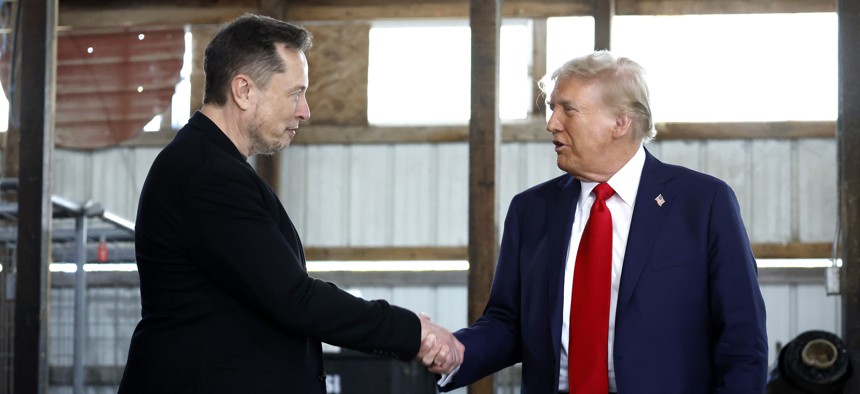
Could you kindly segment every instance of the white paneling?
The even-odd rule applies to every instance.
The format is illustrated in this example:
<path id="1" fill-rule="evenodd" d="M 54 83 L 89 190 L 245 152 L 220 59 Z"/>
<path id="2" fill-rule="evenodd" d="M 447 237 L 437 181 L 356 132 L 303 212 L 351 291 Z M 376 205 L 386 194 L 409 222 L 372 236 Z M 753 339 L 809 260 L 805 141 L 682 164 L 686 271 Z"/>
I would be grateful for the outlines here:
<path id="1" fill-rule="evenodd" d="M 363 246 L 465 246 L 468 241 L 468 143 L 427 144 L 297 145 L 282 152 L 280 195 L 306 246 L 319 247 Z M 729 183 L 737 195 L 752 242 L 832 242 L 837 211 L 836 178 L 836 145 L 833 139 L 788 140 L 664 141 L 650 143 L 646 147 L 664 162 L 684 166 L 711 174 Z M 122 216 L 134 221 L 140 190 L 146 175 L 160 148 L 124 148 L 120 147 L 91 152 L 56 150 L 53 171 L 53 193 L 77 201 L 93 200 Z M 552 146 L 545 142 L 503 143 L 499 155 L 499 178 L 497 193 L 499 233 L 512 196 L 523 190 L 562 174 L 556 165 Z"/>
<path id="2" fill-rule="evenodd" d="M 349 234 L 348 241 L 350 246 L 374 246 L 391 245 L 392 213 L 391 204 L 393 192 L 392 177 L 393 169 L 392 146 L 364 145 L 357 145 L 350 148 L 349 177 L 350 190 L 349 217 Z"/>
<path id="3" fill-rule="evenodd" d="M 498 201 L 497 218 L 497 239 L 501 239 L 505 217 L 513 197 L 518 193 L 524 190 L 525 180 L 525 162 L 524 145 L 516 143 L 507 143 L 501 145 L 499 157 L 499 164 L 497 197 Z"/>
<path id="4" fill-rule="evenodd" d="M 291 146 L 281 152 L 279 186 L 278 195 L 290 218 L 300 235 L 303 242 L 308 242 L 305 238 L 307 224 L 306 220 L 307 216 L 308 174 L 310 170 L 307 165 L 308 161 L 308 146 Z"/>
<path id="5" fill-rule="evenodd" d="M 131 220 L 135 218 L 137 202 L 139 195 L 136 165 L 136 156 L 132 148 L 115 148 L 112 149 L 94 152 L 92 158 L 92 189 L 90 198 L 97 202 L 101 203 L 104 209 Z"/>
<path id="6" fill-rule="evenodd" d="M 837 163 L 836 142 L 831 139 L 806 139 L 798 142 L 798 156 L 797 167 L 799 187 L 798 192 L 798 225 L 800 242 L 832 242 L 835 235 L 838 195 L 836 174 Z"/>
<path id="7" fill-rule="evenodd" d="M 791 176 L 791 168 L 790 161 L 792 157 L 791 142 L 778 140 L 755 140 L 751 142 L 752 172 L 750 186 L 751 210 L 750 215 L 744 218 L 753 243 L 769 242 L 774 243 L 785 243 L 791 241 L 791 209 L 792 185 L 795 180 Z"/>
<path id="8" fill-rule="evenodd" d="M 437 201 L 432 195 L 431 181 L 436 182 L 438 178 L 433 174 L 438 168 L 432 164 L 436 157 L 434 145 L 428 144 L 403 144 L 394 146 L 393 181 L 393 244 L 398 245 L 429 245 L 435 242 Z M 380 170 L 382 177 L 386 172 Z"/>
<path id="9" fill-rule="evenodd" d="M 730 140 L 732 141 L 710 141 L 705 146 L 706 172 L 726 182 L 733 190 L 737 197 L 741 211 L 742 218 L 747 221 L 750 216 L 751 206 L 749 171 L 749 141 Z"/>
<path id="10" fill-rule="evenodd" d="M 436 310 L 437 315 L 433 317 L 438 323 L 452 331 L 465 327 L 468 323 L 468 313 L 467 309 L 468 301 L 468 294 L 467 287 L 463 286 L 438 286 L 436 300 L 438 303 Z"/>
<path id="11" fill-rule="evenodd" d="M 57 149 L 54 153 L 54 161 L 52 169 L 53 177 L 52 194 L 66 198 L 73 201 L 81 202 L 91 198 L 92 181 L 91 164 L 91 153 Z"/>
<path id="12" fill-rule="evenodd" d="M 558 176 L 564 173 L 557 166 L 556 154 L 554 150 L 554 146 L 548 139 L 546 142 L 538 143 L 527 143 L 523 144 L 523 153 L 522 157 L 525 168 L 524 174 L 525 176 L 523 189 L 536 185 Z"/>
<path id="13" fill-rule="evenodd" d="M 821 330 L 828 331 L 840 336 L 842 335 L 841 324 L 840 296 L 827 296 L 824 287 L 820 285 L 806 284 L 802 284 L 796 286 L 797 296 L 797 304 L 794 309 L 797 313 L 797 332 L 794 333 L 795 336 L 809 330 Z"/>
<path id="14" fill-rule="evenodd" d="M 766 319 L 768 342 L 768 364 L 771 365 L 776 359 L 776 343 L 784 345 L 792 338 L 792 328 L 790 322 L 793 304 L 790 301 L 789 295 L 790 291 L 789 285 L 783 284 L 777 285 L 762 285 L 761 289 L 766 308 Z"/>
<path id="15" fill-rule="evenodd" d="M 432 187 L 437 201 L 435 205 L 437 210 L 436 217 L 437 225 L 436 244 L 446 246 L 459 246 L 468 244 L 468 146 L 462 143 L 440 144 L 436 146 L 436 162 L 435 183 Z"/>
<path id="16" fill-rule="evenodd" d="M 645 148 L 654 156 L 658 159 L 662 161 L 663 161 L 662 156 L 662 142 L 652 141 L 646 144 L 645 143 Z"/>
<path id="17" fill-rule="evenodd" d="M 691 142 L 685 141 L 665 141 L 661 143 L 661 160 L 665 163 L 678 165 L 703 172 L 704 164 L 703 156 L 701 152 L 701 143 L 696 141 Z"/>
<path id="18" fill-rule="evenodd" d="M 417 314 L 424 313 L 430 316 L 432 320 L 436 321 L 438 317 L 438 306 L 437 293 L 435 288 L 430 286 L 396 286 L 392 288 L 392 297 L 389 301 L 394 304 L 412 311 Z"/>
<path id="19" fill-rule="evenodd" d="M 307 168 L 306 195 L 304 229 L 298 229 L 306 234 L 304 241 L 305 246 L 344 246 L 348 245 L 350 186 L 349 171 L 350 161 L 348 147 L 341 145 L 307 146 Z"/>
<path id="20" fill-rule="evenodd" d="M 392 286 L 362 286 L 358 287 L 355 287 L 344 289 L 357 296 L 367 300 L 384 300 L 392 302 Z"/>

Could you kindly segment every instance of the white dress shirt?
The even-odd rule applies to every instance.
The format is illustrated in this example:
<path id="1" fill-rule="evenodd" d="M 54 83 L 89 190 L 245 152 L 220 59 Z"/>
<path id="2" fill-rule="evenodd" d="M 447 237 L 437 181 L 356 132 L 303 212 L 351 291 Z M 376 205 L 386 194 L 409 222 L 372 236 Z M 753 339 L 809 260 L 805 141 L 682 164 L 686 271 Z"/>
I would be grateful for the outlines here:
<path id="1" fill-rule="evenodd" d="M 606 201 L 612 217 L 612 251 L 611 290 L 609 316 L 608 349 L 608 366 L 609 392 L 616 392 L 613 352 L 615 315 L 622 269 L 636 196 L 645 160 L 645 150 L 641 145 L 635 155 L 615 174 L 606 182 L 617 192 Z M 580 194 L 572 227 L 564 279 L 564 303 L 562 317 L 559 387 L 559 391 L 568 391 L 568 354 L 571 296 L 575 262 L 581 237 L 588 219 L 595 197 L 591 192 L 598 183 L 581 181 L 581 194 Z"/>

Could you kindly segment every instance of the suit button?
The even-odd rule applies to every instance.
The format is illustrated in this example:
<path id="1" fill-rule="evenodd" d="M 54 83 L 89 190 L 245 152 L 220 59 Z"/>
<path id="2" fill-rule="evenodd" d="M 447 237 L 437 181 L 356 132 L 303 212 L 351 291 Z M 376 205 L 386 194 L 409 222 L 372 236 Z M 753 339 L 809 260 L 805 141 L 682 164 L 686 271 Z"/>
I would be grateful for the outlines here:
<path id="1" fill-rule="evenodd" d="M 326 379 L 326 375 L 324 372 L 322 373 L 318 376 L 318 378 L 320 381 L 325 381 Z"/>

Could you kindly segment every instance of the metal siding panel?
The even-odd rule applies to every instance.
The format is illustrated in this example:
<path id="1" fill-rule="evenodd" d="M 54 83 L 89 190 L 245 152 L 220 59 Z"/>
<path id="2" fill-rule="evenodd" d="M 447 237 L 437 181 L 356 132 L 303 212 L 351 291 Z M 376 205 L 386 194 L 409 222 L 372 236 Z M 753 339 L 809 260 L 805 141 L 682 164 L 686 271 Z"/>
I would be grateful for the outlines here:
<path id="1" fill-rule="evenodd" d="M 305 246 L 344 246 L 348 244 L 349 202 L 350 191 L 349 174 L 349 149 L 341 145 L 307 146 L 307 167 L 306 176 L 308 180 L 306 189 L 307 203 L 305 211 L 305 219 L 304 229 L 299 229 L 306 234 Z"/>
<path id="2" fill-rule="evenodd" d="M 841 318 L 840 297 L 828 296 L 823 285 L 815 284 L 799 284 L 796 289 L 797 291 L 797 331 L 794 336 L 809 330 L 822 330 L 831 332 L 841 336 L 842 332 L 841 325 Z"/>
<path id="3" fill-rule="evenodd" d="M 343 289 L 357 296 L 366 300 L 386 300 L 390 302 L 392 300 L 393 294 L 392 286 L 360 286 L 356 287 L 345 288 Z"/>
<path id="4" fill-rule="evenodd" d="M 53 176 L 53 183 L 52 187 L 53 193 L 73 201 L 84 201 L 90 197 L 90 193 L 92 181 L 91 164 L 91 153 L 56 149 L 54 155 L 54 163 L 52 168 Z"/>
<path id="5" fill-rule="evenodd" d="M 501 240 L 504 222 L 512 198 L 518 193 L 524 190 L 525 180 L 525 156 L 522 152 L 522 144 L 514 143 L 501 144 L 499 155 L 499 166 L 497 196 L 498 203 L 497 216 L 497 239 Z"/>
<path id="6" fill-rule="evenodd" d="M 349 201 L 349 227 L 348 246 L 382 246 L 391 244 L 392 226 L 391 197 L 393 193 L 393 184 L 392 147 L 388 145 L 352 146 L 349 150 L 350 161 L 349 182 L 350 186 Z"/>
<path id="7" fill-rule="evenodd" d="M 736 195 L 746 227 L 749 228 L 748 219 L 751 215 L 750 210 L 751 192 L 749 174 L 750 174 L 749 141 L 733 140 L 731 141 L 709 141 L 705 146 L 706 172 L 726 182 L 733 190 Z"/>
<path id="8" fill-rule="evenodd" d="M 779 284 L 777 285 L 762 285 L 761 290 L 764 300 L 766 308 L 766 321 L 769 351 L 768 352 L 768 364 L 771 366 L 776 359 L 776 343 L 785 344 L 795 336 L 791 331 L 789 320 L 793 312 L 791 303 L 789 301 L 789 285 L 785 284 Z"/>
<path id="9" fill-rule="evenodd" d="M 468 293 L 466 286 L 437 286 L 436 297 L 438 305 L 435 320 L 441 325 L 453 331 L 468 325 L 467 311 Z"/>
<path id="10" fill-rule="evenodd" d="M 835 235 L 838 197 L 837 192 L 837 173 L 836 144 L 834 139 L 807 139 L 799 142 L 798 155 L 798 175 L 799 189 L 798 202 L 799 242 L 832 242 Z"/>
<path id="11" fill-rule="evenodd" d="M 434 146 L 429 144 L 401 144 L 394 146 L 393 183 L 394 190 L 393 199 L 393 244 L 398 246 L 415 245 L 423 246 L 432 244 L 434 240 L 436 223 L 436 199 L 431 198 L 431 181 L 435 181 L 433 171 L 437 168 L 433 164 L 435 153 Z"/>
<path id="12" fill-rule="evenodd" d="M 416 286 L 402 287 L 396 286 L 392 288 L 392 296 L 390 302 L 401 307 L 411 310 L 417 314 L 421 313 L 425 313 L 429 315 L 433 321 L 437 321 L 438 315 L 438 306 L 437 293 L 435 288 L 430 286 Z"/>
<path id="13" fill-rule="evenodd" d="M 459 246 L 468 244 L 468 145 L 463 143 L 437 144 L 435 194 L 437 201 L 437 219 L 436 246 Z"/>
<path id="14" fill-rule="evenodd" d="M 527 143 L 523 144 L 524 154 L 525 176 L 524 189 L 561 175 L 564 172 L 558 168 L 556 158 L 557 156 L 553 149 L 554 147 L 550 141 L 539 143 Z"/>
<path id="15" fill-rule="evenodd" d="M 697 141 L 664 141 L 662 144 L 662 161 L 669 164 L 673 164 L 682 166 L 702 172 L 703 164 L 701 149 L 701 143 Z"/>
<path id="16" fill-rule="evenodd" d="M 289 147 L 280 153 L 281 157 L 280 164 L 280 178 L 278 194 L 290 218 L 303 241 L 306 237 L 307 231 L 306 227 L 308 192 L 307 182 L 309 170 L 307 164 L 309 146 L 294 145 Z"/>
<path id="17" fill-rule="evenodd" d="M 790 161 L 792 157 L 791 142 L 778 140 L 753 140 L 752 145 L 752 168 L 751 181 L 749 185 L 751 201 L 751 209 L 747 227 L 750 233 L 751 242 L 756 243 L 766 242 L 777 243 L 786 243 L 791 241 L 791 230 L 792 182 Z"/>
<path id="18" fill-rule="evenodd" d="M 91 199 L 102 204 L 103 208 L 124 218 L 133 219 L 136 215 L 135 209 L 139 192 L 136 188 L 135 156 L 131 148 L 116 148 L 102 151 L 94 152 L 92 158 L 92 181 Z"/>
<path id="19" fill-rule="evenodd" d="M 646 144 L 645 143 L 645 148 L 656 158 L 662 161 L 662 142 L 658 141 L 652 141 Z"/>

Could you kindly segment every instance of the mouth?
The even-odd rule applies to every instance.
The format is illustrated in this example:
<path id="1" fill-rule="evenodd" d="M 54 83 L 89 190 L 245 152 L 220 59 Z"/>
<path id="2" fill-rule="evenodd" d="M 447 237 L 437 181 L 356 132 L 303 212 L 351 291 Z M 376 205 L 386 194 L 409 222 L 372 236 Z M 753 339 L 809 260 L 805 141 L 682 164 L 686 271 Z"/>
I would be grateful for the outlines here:
<path id="1" fill-rule="evenodd" d="M 297 133 L 298 128 L 297 127 L 295 128 L 290 128 L 286 129 L 286 133 L 289 134 L 290 138 L 294 138 Z"/>
<path id="2" fill-rule="evenodd" d="M 555 147 L 555 151 L 557 151 L 557 152 L 565 147 L 566 145 L 555 139 L 552 141 Z"/>

